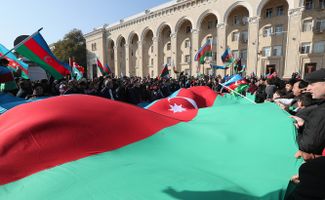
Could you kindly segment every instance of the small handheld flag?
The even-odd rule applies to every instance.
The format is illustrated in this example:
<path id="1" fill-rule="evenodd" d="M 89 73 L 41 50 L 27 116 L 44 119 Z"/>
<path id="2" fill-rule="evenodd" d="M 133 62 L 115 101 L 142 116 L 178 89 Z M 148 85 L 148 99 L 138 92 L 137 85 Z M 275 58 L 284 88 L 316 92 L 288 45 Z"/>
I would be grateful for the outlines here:
<path id="1" fill-rule="evenodd" d="M 202 64 L 206 63 L 205 62 L 205 58 L 208 57 L 212 57 L 212 40 L 210 39 L 208 39 L 206 43 L 200 48 L 195 56 L 195 61 L 199 61 Z"/>

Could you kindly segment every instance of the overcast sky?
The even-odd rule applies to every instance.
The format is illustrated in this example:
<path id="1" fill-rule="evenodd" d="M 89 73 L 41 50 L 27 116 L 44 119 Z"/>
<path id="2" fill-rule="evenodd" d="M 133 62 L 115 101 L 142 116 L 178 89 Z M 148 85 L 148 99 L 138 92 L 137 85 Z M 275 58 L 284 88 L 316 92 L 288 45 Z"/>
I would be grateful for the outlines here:
<path id="1" fill-rule="evenodd" d="M 13 42 L 17 36 L 25 34 L 26 35 L 30 35 L 41 27 L 45 28 L 40 32 L 49 45 L 63 38 L 65 34 L 74 28 L 81 29 L 84 34 L 92 31 L 94 27 L 99 27 L 106 23 L 109 24 L 116 22 L 123 18 L 133 15 L 161 4 L 170 1 L 168 0 L 86 0 L 5 0 L 1 0 L 1 10 L 2 18 L 0 21 L 0 43 L 9 48 L 13 48 Z"/>

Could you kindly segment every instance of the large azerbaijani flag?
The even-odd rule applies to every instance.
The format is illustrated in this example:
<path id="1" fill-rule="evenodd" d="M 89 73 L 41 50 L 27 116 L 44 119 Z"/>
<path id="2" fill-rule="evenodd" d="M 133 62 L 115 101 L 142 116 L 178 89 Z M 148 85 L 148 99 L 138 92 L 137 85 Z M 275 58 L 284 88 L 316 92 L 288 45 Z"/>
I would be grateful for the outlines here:
<path id="1" fill-rule="evenodd" d="M 29 65 L 20 60 L 18 60 L 16 56 L 11 52 L 8 53 L 9 50 L 4 46 L 1 43 L 0 45 L 0 57 L 6 54 L 8 55 L 4 56 L 9 62 L 8 68 L 9 66 L 14 71 L 21 70 L 21 77 L 25 79 L 27 79 L 29 78 L 28 75 L 29 74 L 28 69 Z"/>
<path id="2" fill-rule="evenodd" d="M 286 113 L 271 103 L 256 105 L 250 104 L 232 96 L 218 96 L 207 87 L 196 87 L 189 89 L 182 89 L 170 97 L 156 102 L 145 109 L 123 103 L 92 96 L 74 95 L 51 98 L 18 106 L 0 116 L 0 199 L 18 200 L 23 199 L 45 199 L 49 200 L 66 199 L 129 199 L 146 200 L 150 199 L 161 200 L 189 199 L 198 200 L 222 199 L 233 200 L 242 199 L 277 200 L 283 198 L 288 181 L 297 171 L 298 165 L 293 156 L 297 148 L 295 142 L 295 130 L 291 120 Z M 270 128 L 269 121 L 273 122 Z"/>
<path id="3" fill-rule="evenodd" d="M 17 47 L 16 50 L 19 54 L 38 64 L 51 75 L 56 79 L 61 79 L 65 76 L 71 73 L 71 70 L 69 66 L 62 63 L 57 59 L 51 51 L 46 42 L 42 36 L 39 32 L 37 32 Z"/>

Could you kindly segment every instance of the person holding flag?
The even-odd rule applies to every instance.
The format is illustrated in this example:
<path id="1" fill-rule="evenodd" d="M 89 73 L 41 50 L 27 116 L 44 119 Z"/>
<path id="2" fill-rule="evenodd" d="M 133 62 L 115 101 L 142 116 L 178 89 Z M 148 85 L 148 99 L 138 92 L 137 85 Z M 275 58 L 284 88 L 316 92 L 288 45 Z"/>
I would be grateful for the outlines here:
<path id="1" fill-rule="evenodd" d="M 108 65 L 103 66 L 99 59 L 97 58 L 96 62 L 97 60 L 97 66 L 100 70 L 100 71 L 103 76 L 111 74 L 111 72 L 108 66 Z"/>
<path id="2" fill-rule="evenodd" d="M 9 61 L 8 68 L 15 72 L 19 72 L 21 77 L 24 79 L 29 79 L 28 75 L 29 75 L 28 69 L 29 65 L 20 60 L 11 52 L 4 46 L 1 43 L 0 46 L 0 56 L 2 56 L 8 60 Z"/>
<path id="3" fill-rule="evenodd" d="M 0 92 L 12 92 L 17 89 L 18 89 L 13 74 L 11 70 L 9 70 L 7 66 L 8 66 L 9 62 L 7 59 L 3 58 L 1 58 L 0 61 Z"/>
<path id="4" fill-rule="evenodd" d="M 165 65 L 161 72 L 159 76 L 159 79 L 163 78 L 168 79 L 170 76 L 168 68 L 168 64 L 165 64 Z"/>

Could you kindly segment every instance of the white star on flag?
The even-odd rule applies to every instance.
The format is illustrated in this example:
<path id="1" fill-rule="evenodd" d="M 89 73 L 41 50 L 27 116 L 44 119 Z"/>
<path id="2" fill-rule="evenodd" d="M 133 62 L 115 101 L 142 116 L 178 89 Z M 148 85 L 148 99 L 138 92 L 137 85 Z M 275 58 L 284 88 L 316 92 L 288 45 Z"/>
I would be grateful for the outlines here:
<path id="1" fill-rule="evenodd" d="M 182 103 L 181 105 L 177 105 L 175 102 L 174 105 L 169 105 L 171 109 L 168 109 L 174 113 L 180 113 L 186 111 L 186 109 L 182 107 Z"/>

